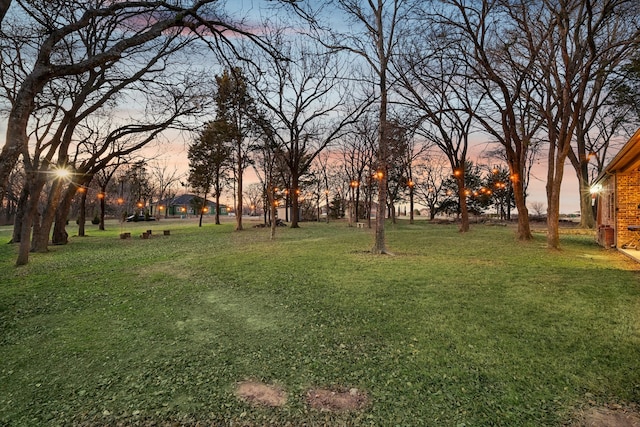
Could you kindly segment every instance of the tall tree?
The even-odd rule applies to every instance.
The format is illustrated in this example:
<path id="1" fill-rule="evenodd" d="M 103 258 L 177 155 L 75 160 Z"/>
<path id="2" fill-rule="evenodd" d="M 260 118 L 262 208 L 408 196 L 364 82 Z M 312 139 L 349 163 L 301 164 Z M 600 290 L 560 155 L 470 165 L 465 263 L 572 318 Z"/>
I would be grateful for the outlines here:
<path id="1" fill-rule="evenodd" d="M 302 191 L 301 184 L 303 177 L 310 172 L 310 167 L 319 154 L 341 137 L 347 125 L 356 121 L 362 110 L 361 105 L 350 106 L 354 103 L 349 81 L 349 68 L 342 58 L 318 44 L 295 37 L 289 42 L 282 41 L 281 31 L 276 30 L 271 43 L 277 47 L 286 60 L 276 58 L 262 67 L 271 67 L 273 73 L 255 73 L 253 83 L 257 99 L 272 123 L 283 163 L 286 165 L 290 179 L 288 193 L 291 198 L 291 228 L 297 228 L 300 217 L 299 199 L 296 195 Z"/>
<path id="2" fill-rule="evenodd" d="M 154 162 L 150 166 L 155 188 L 157 188 L 157 195 L 158 201 L 162 201 L 176 196 L 176 192 L 174 187 L 179 183 L 182 175 L 176 167 L 170 170 L 166 159 L 162 162 Z M 159 205 L 159 211 L 154 214 L 159 215 L 165 214 L 165 218 L 168 217 L 168 211 L 167 206 Z"/>
<path id="3" fill-rule="evenodd" d="M 490 135 L 503 147 L 511 174 L 518 215 L 518 239 L 527 240 L 532 238 L 529 222 L 524 179 L 529 147 L 533 137 L 540 127 L 537 123 L 527 127 L 526 119 L 533 108 L 530 95 L 535 90 L 531 75 L 531 70 L 539 65 L 537 61 L 544 44 L 544 37 L 530 37 L 519 28 L 519 23 L 543 20 L 543 11 L 528 10 L 524 3 L 539 4 L 534 2 L 499 0 L 447 0 L 445 5 L 427 18 L 439 30 L 440 37 L 448 41 L 447 47 L 457 53 L 457 57 L 465 61 L 470 72 L 467 77 L 473 82 L 474 90 L 485 97 L 482 106 L 475 110 L 474 117 L 482 130 Z M 553 28 L 546 27 L 546 33 L 552 32 Z"/>
<path id="4" fill-rule="evenodd" d="M 242 230 L 243 192 L 243 178 L 245 170 L 249 163 L 249 152 L 251 148 L 249 137 L 254 127 L 254 120 L 258 115 L 254 100 L 249 91 L 246 78 L 242 70 L 238 68 L 224 70 L 222 75 L 216 76 L 217 90 L 215 98 L 218 119 L 229 125 L 228 133 L 233 136 L 233 147 L 235 158 L 236 202 L 236 231 Z"/>
<path id="5" fill-rule="evenodd" d="M 232 124 L 219 119 L 206 124 L 200 134 L 190 146 L 188 151 L 189 167 L 188 181 L 192 187 L 202 194 L 206 205 L 206 197 L 211 191 L 215 198 L 215 223 L 220 225 L 220 198 L 225 180 L 232 166 L 233 143 L 236 139 L 235 128 Z M 201 210 L 199 226 L 202 226 L 202 219 L 203 213 Z"/>
<path id="6" fill-rule="evenodd" d="M 534 70 L 541 82 L 542 101 L 539 112 L 544 119 L 549 145 L 547 183 L 547 247 L 559 249 L 559 224 L 561 185 L 563 180 L 565 163 L 572 150 L 576 150 L 574 157 L 578 159 L 577 172 L 581 184 L 580 189 L 587 193 L 588 184 L 584 161 L 588 155 L 584 141 L 585 134 L 590 126 L 589 118 L 602 107 L 602 92 L 607 82 L 612 79 L 614 70 L 631 58 L 640 43 L 640 28 L 638 21 L 637 2 L 628 0 L 566 0 L 561 2 L 545 1 L 540 16 L 547 17 L 537 22 L 538 26 L 530 24 L 530 20 L 518 22 L 522 30 L 534 29 L 527 32 L 544 41 L 543 55 L 539 56 L 539 66 Z M 590 210 L 590 200 L 585 197 L 582 201 L 585 210 Z M 531 15 L 532 6 L 523 4 L 522 9 L 526 7 Z M 550 33 L 545 30 L 550 27 L 554 29 Z"/>
<path id="7" fill-rule="evenodd" d="M 264 48 L 269 48 L 239 20 L 230 17 L 221 9 L 217 0 L 198 0 L 184 7 L 181 1 L 157 2 L 153 1 L 129 2 L 62 0 L 18 2 L 9 11 L 15 19 L 2 21 L 16 23 L 11 34 L 4 25 L 1 39 L 3 88 L 10 105 L 7 124 L 7 137 L 0 156 L 0 200 L 4 195 L 8 176 L 21 155 L 31 172 L 26 175 L 26 183 L 35 190 L 27 193 L 34 201 L 39 195 L 41 168 L 48 168 L 52 162 L 56 147 L 52 145 L 43 161 L 33 162 L 27 156 L 29 152 L 29 127 L 33 128 L 32 119 L 34 113 L 50 107 L 38 100 L 46 87 L 63 87 L 66 80 L 111 70 L 121 78 L 150 82 L 139 74 L 139 65 L 146 60 L 157 61 L 156 52 L 175 49 L 180 50 L 197 42 L 219 53 L 226 48 L 235 54 L 234 43 L 228 38 L 230 34 L 241 35 Z M 25 264 L 28 258 L 28 248 L 20 247 L 18 264 Z M 63 149 L 58 157 L 58 164 L 64 167 L 67 154 Z M 36 209 L 33 203 L 26 213 L 27 222 L 32 219 Z M 31 224 L 25 224 L 23 231 L 27 238 L 31 228 Z M 8 81 L 4 78 L 7 70 L 15 72 Z M 154 71 L 165 69 L 166 64 L 156 64 Z M 59 192 L 55 184 L 54 191 Z"/>
<path id="8" fill-rule="evenodd" d="M 637 2 L 628 0 L 582 1 L 573 0 L 560 3 L 546 2 L 551 18 L 558 22 L 558 31 L 549 39 L 548 56 L 555 66 L 546 72 L 550 75 L 545 88 L 550 95 L 552 107 L 543 109 L 548 124 L 551 148 L 556 154 L 555 173 L 548 176 L 553 184 L 549 189 L 548 202 L 550 208 L 555 209 L 561 170 L 559 163 L 565 147 L 569 146 L 567 155 L 571 162 L 578 178 L 581 206 L 581 225 L 592 228 L 595 223 L 591 202 L 589 171 L 590 154 L 600 154 L 604 158 L 612 137 L 628 119 L 612 108 L 613 98 L 619 86 L 626 86 L 631 65 L 640 45 L 640 13 L 637 8 Z M 549 224 L 549 231 L 553 237 L 548 240 L 549 247 L 558 247 L 555 224 Z M 600 119 L 605 117 L 609 118 L 604 126 Z"/>
<path id="9" fill-rule="evenodd" d="M 467 154 L 470 146 L 470 138 L 473 128 L 474 116 L 483 100 L 483 95 L 473 91 L 473 81 L 468 77 L 470 70 L 464 60 L 452 52 L 437 36 L 437 30 L 431 35 L 424 35 L 430 30 L 426 26 L 418 37 L 413 36 L 405 42 L 405 48 L 394 62 L 396 74 L 399 80 L 398 91 L 403 103 L 412 110 L 417 117 L 416 133 L 426 139 L 430 145 L 439 148 L 449 161 L 452 175 L 458 187 L 456 192 L 461 215 L 460 232 L 469 232 L 469 213 L 467 208 L 465 191 Z"/>
<path id="10" fill-rule="evenodd" d="M 389 153 L 388 117 L 389 103 L 389 71 L 391 58 L 396 51 L 397 38 L 401 23 L 406 22 L 408 10 L 417 2 L 409 0 L 335 0 L 334 2 L 349 19 L 348 27 L 352 30 L 347 34 L 333 31 L 335 35 L 332 46 L 355 55 L 365 62 L 370 68 L 373 78 L 370 82 L 376 89 L 379 105 L 378 149 L 377 153 L 376 178 L 378 182 L 378 202 L 375 227 L 375 238 L 372 250 L 373 254 L 383 254 L 388 253 L 385 235 L 385 223 L 388 193 L 387 188 Z"/>

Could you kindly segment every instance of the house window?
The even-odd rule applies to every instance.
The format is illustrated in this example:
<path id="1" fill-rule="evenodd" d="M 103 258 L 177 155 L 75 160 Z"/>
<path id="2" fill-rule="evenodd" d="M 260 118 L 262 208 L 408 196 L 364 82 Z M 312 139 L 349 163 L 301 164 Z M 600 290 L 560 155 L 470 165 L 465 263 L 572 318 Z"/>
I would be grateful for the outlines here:
<path id="1" fill-rule="evenodd" d="M 614 222 L 613 221 L 615 217 L 615 193 L 610 193 L 608 199 L 608 218 L 610 222 Z"/>

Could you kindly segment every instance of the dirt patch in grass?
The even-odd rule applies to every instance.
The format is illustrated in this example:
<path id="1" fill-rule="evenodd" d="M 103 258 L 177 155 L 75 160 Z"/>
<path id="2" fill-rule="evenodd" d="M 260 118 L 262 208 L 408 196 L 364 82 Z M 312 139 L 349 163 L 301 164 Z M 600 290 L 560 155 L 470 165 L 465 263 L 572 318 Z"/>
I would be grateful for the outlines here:
<path id="1" fill-rule="evenodd" d="M 316 388 L 308 391 L 306 395 L 306 403 L 311 407 L 318 410 L 335 412 L 352 411 L 356 411 L 364 409 L 369 402 L 367 395 L 363 392 L 355 388 L 347 390 L 335 390 Z"/>
<path id="2" fill-rule="evenodd" d="M 254 381 L 246 381 L 239 383 L 236 387 L 236 395 L 242 400 L 254 406 L 281 407 L 287 403 L 287 395 L 284 390 L 277 386 Z"/>
<path id="3" fill-rule="evenodd" d="M 572 427 L 640 427 L 640 409 L 636 406 L 625 407 L 615 404 L 603 407 L 594 407 L 584 410 L 576 417 L 576 421 L 569 425 Z"/>

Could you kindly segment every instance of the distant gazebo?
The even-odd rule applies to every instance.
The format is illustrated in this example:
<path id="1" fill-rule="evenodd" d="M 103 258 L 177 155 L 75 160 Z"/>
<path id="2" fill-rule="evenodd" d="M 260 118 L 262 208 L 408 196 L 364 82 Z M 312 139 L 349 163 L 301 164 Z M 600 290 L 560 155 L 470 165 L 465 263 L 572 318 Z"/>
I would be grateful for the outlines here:
<path id="1" fill-rule="evenodd" d="M 607 248 L 614 247 L 621 249 L 640 249 L 640 129 L 629 140 L 600 174 L 592 187 L 597 199 L 597 208 L 596 221 L 598 229 L 597 240 L 599 244 Z"/>

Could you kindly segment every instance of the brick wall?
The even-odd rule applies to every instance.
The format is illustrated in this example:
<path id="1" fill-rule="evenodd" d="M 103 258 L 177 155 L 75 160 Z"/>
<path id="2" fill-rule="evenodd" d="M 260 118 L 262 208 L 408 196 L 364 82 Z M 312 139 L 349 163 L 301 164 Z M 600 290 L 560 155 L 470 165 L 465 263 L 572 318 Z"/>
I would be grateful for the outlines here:
<path id="1" fill-rule="evenodd" d="M 634 236 L 626 229 L 630 225 L 640 225 L 640 173 L 637 169 L 625 174 L 616 173 L 617 199 L 617 225 L 616 223 L 617 239 L 616 244 L 619 247 L 630 240 Z"/>

